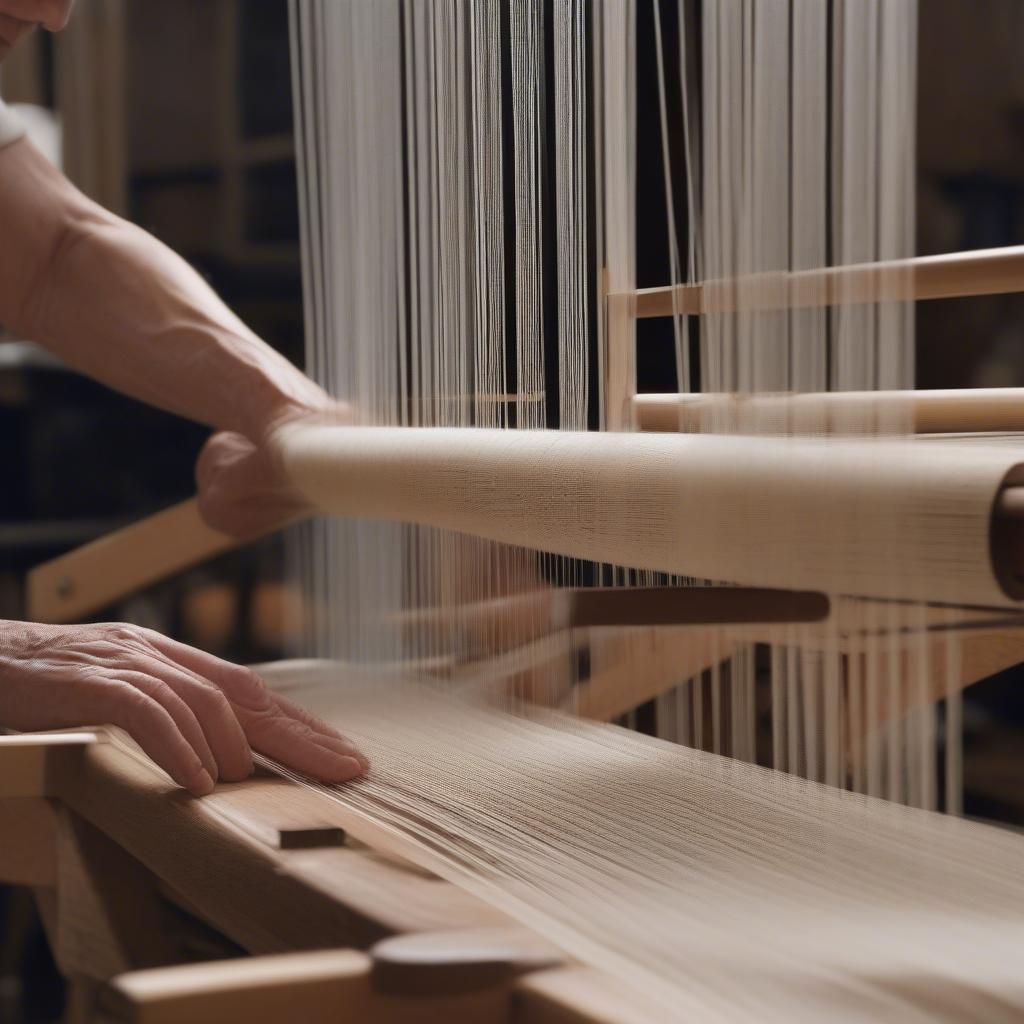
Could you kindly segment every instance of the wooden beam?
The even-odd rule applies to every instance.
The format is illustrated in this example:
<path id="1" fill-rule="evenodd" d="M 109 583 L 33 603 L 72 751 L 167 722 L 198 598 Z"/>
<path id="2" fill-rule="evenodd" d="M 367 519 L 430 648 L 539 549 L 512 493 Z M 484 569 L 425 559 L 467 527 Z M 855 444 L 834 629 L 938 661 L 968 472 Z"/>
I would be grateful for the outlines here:
<path id="1" fill-rule="evenodd" d="M 57 812 L 57 876 L 53 954 L 62 971 L 67 977 L 104 981 L 124 971 L 174 962 L 176 955 L 164 932 L 157 879 L 109 837 L 64 807 Z"/>
<path id="2" fill-rule="evenodd" d="M 281 429 L 274 442 L 289 478 L 314 506 L 335 515 L 421 523 L 500 542 L 586 559 L 758 586 L 772 586 L 790 570 L 779 565 L 788 548 L 780 543 L 758 545 L 760 534 L 752 535 L 734 493 L 737 483 L 723 467 L 771 473 L 782 486 L 757 492 L 785 511 L 774 516 L 767 505 L 762 519 L 765 533 L 799 512 L 811 523 L 826 522 L 851 507 L 852 498 L 870 494 L 877 478 L 896 473 L 911 456 L 920 471 L 907 477 L 920 504 L 944 488 L 954 450 L 937 442 L 908 453 L 905 441 L 874 445 L 870 456 L 856 440 L 832 449 L 817 439 L 793 439 L 782 458 L 767 438 L 749 439 L 761 455 L 760 461 L 736 439 L 708 436 L 669 437 L 646 434 L 457 429 L 309 426 Z M 30 617 L 63 622 L 95 610 L 133 589 L 237 543 L 203 525 L 194 502 L 174 508 L 35 569 L 29 581 Z M 827 559 L 812 565 L 803 565 L 795 584 L 811 589 L 823 579 L 857 594 L 868 587 L 862 570 L 840 563 L 854 579 L 833 578 Z M 894 597 L 927 600 L 934 591 L 909 570 L 899 578 Z M 981 572 L 964 601 L 997 604 L 1000 585 Z M 1014 465 L 1011 452 L 979 451 L 979 464 L 1004 477 Z M 718 517 L 694 514 L 699 497 L 716 509 Z M 533 500 L 524 505 L 518 479 L 528 483 Z M 721 532 L 737 539 L 727 546 L 718 543 Z M 830 487 L 817 482 L 828 471 Z M 988 561 L 976 550 L 979 569 Z M 868 544 L 876 535 L 857 535 Z"/>
<path id="3" fill-rule="evenodd" d="M 50 801 L 36 797 L 0 799 L 0 884 L 49 888 L 55 886 L 57 877 L 56 832 L 56 810 Z"/>
<path id="4" fill-rule="evenodd" d="M 844 417 L 848 427 L 851 417 L 862 420 L 867 409 L 878 423 L 906 421 L 907 429 L 919 434 L 1001 432 L 1024 432 L 1024 388 L 981 388 L 975 389 L 856 392 L 822 392 L 779 394 L 660 393 L 635 395 L 632 400 L 634 422 L 639 430 L 655 432 L 699 432 L 707 427 L 713 413 L 723 414 L 727 423 L 731 414 L 743 423 L 746 416 L 753 425 L 777 424 L 779 434 L 798 430 L 802 420 L 818 432 L 844 432 Z"/>
<path id="5" fill-rule="evenodd" d="M 636 318 L 707 314 L 715 312 L 783 310 L 848 304 L 922 300 L 1024 292 L 1024 245 L 873 263 L 859 264 L 803 271 L 766 273 L 743 278 L 642 289 L 632 293 L 613 293 L 608 296 L 609 305 L 627 303 Z"/>
<path id="6" fill-rule="evenodd" d="M 666 1018 L 665 1008 L 651 1001 L 643 992 L 626 985 L 598 971 L 580 966 L 569 966 L 533 973 L 520 980 L 514 989 L 517 1009 L 516 1024 L 649 1024 Z"/>
<path id="7" fill-rule="evenodd" d="M 314 1024 L 361 1024 L 370 1019 L 370 961 L 368 955 L 353 950 L 339 949 L 175 966 L 122 974 L 101 993 L 98 1007 L 104 1019 L 135 1024 L 216 1024 L 227 1021 L 244 1021 L 248 1024 L 276 1024 L 288 1020 Z"/>
<path id="8" fill-rule="evenodd" d="M 101 992 L 97 1005 L 103 1021 L 113 1024 L 219 1024 L 244 1020 L 248 1024 L 279 1024 L 284 1021 L 300 1021 L 305 1024 L 506 1024 L 512 1019 L 508 987 L 499 986 L 462 995 L 439 995 L 420 998 L 384 993 L 376 989 L 370 957 L 356 950 L 338 949 L 177 966 L 122 975 Z"/>
<path id="9" fill-rule="evenodd" d="M 203 914 L 203 919 L 251 953 L 263 954 L 346 945 L 366 947 L 390 934 L 450 927 L 486 927 L 507 923 L 507 917 L 468 894 L 417 870 L 407 870 L 376 853 L 345 847 L 281 850 L 264 838 L 286 812 L 290 821 L 301 813 L 315 826 L 331 825 L 361 837 L 359 825 L 345 807 L 314 791 L 265 777 L 219 787 L 209 796 L 198 800 L 176 787 L 160 769 L 120 740 L 91 747 L 80 766 L 60 779 L 60 797 L 76 812 L 106 834 Z"/>
<path id="10" fill-rule="evenodd" d="M 58 795 L 58 780 L 79 763 L 85 748 L 99 742 L 101 736 L 93 732 L 84 731 L 63 733 L 40 733 L 0 735 L 0 798 L 50 797 Z"/>
<path id="11" fill-rule="evenodd" d="M 27 577 L 27 617 L 33 621 L 57 623 L 74 621 L 91 614 L 140 589 L 195 564 L 235 548 L 241 541 L 209 528 L 201 518 L 197 501 L 192 499 L 167 509 L 65 554 L 30 571 Z"/>

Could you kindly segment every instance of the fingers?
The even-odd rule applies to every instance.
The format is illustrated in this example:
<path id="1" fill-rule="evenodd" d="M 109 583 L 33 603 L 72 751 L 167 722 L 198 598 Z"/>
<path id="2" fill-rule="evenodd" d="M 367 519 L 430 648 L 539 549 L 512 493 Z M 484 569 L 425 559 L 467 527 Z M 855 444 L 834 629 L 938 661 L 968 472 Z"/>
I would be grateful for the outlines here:
<path id="1" fill-rule="evenodd" d="M 350 744 L 342 748 L 343 741 L 317 734 L 306 724 L 282 712 L 254 715 L 247 725 L 247 732 L 255 748 L 286 766 L 315 779 L 337 783 L 349 781 L 363 774 L 365 768 Z M 327 744 L 336 744 L 341 750 Z M 248 714 L 242 712 L 243 721 Z"/>
<path id="2" fill-rule="evenodd" d="M 174 781 L 197 796 L 206 795 L 214 789 L 214 782 L 195 748 L 185 737 L 173 717 L 161 703 L 143 692 L 139 688 L 119 679 L 105 679 L 103 691 L 108 708 L 106 716 L 111 723 L 122 728 L 134 739 L 150 758 L 168 773 Z"/>
<path id="3" fill-rule="evenodd" d="M 271 707 L 272 701 L 270 693 L 265 684 L 255 672 L 248 668 L 231 663 L 150 630 L 141 630 L 147 641 L 158 651 L 177 664 L 218 686 L 230 701 L 253 711 L 265 711 Z"/>
<path id="4" fill-rule="evenodd" d="M 287 699 L 271 693 L 257 674 L 250 669 L 230 663 L 161 635 L 147 632 L 147 639 L 157 650 L 179 665 L 220 687 L 233 706 L 233 712 L 250 746 L 305 774 L 328 781 L 345 781 L 361 774 L 369 768 L 369 762 L 348 739 L 335 729 Z"/>
<path id="5" fill-rule="evenodd" d="M 370 761 L 349 739 L 336 729 L 285 697 L 275 694 L 273 698 L 275 702 L 285 714 L 309 727 L 313 734 L 313 741 L 343 755 L 355 758 L 364 772 L 370 768 Z"/>
<path id="6" fill-rule="evenodd" d="M 193 749 L 212 781 L 216 782 L 220 773 L 218 764 L 196 715 L 186 702 L 165 682 L 155 676 L 139 671 L 122 671 L 117 674 L 118 680 L 127 684 L 158 703 L 167 712 L 184 741 Z"/>
<path id="7" fill-rule="evenodd" d="M 115 626 L 108 643 L 114 645 L 100 662 L 111 669 L 110 673 L 130 681 L 128 673 L 135 671 L 158 680 L 188 707 L 203 736 L 203 747 L 212 754 L 213 766 L 211 774 L 216 781 L 240 781 L 251 775 L 254 769 L 250 747 L 229 700 L 221 686 L 208 678 L 209 673 L 196 670 L 183 663 L 182 652 L 190 653 L 194 664 L 202 665 L 198 652 L 182 644 L 176 644 L 151 631 L 134 627 Z M 207 660 L 243 675 L 247 671 L 205 655 Z M 180 655 L 177 659 L 167 653 L 171 646 Z"/>
<path id="8" fill-rule="evenodd" d="M 254 769 L 250 746 L 243 729 L 230 702 L 222 690 L 189 669 L 180 666 L 157 650 L 146 668 L 162 681 L 188 707 L 198 723 L 215 761 L 215 780 L 230 782 L 240 781 L 250 776 Z"/>

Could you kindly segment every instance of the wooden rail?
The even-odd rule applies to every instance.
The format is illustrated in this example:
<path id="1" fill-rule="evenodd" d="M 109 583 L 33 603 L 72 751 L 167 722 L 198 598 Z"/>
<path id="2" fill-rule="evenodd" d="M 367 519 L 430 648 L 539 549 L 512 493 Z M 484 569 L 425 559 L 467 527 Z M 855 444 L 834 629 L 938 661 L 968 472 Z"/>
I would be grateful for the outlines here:
<path id="1" fill-rule="evenodd" d="M 801 271 L 757 274 L 747 277 L 644 289 L 631 293 L 611 293 L 608 300 L 627 303 L 636 319 L 740 311 L 763 311 L 851 304 L 922 300 L 1024 292 L 1024 245 L 880 262 Z"/>

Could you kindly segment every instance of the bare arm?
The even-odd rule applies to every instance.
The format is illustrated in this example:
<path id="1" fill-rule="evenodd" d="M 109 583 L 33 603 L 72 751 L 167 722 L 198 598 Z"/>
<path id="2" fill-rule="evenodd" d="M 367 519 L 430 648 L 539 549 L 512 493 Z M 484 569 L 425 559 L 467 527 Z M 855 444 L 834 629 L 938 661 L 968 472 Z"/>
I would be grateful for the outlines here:
<path id="1" fill-rule="evenodd" d="M 176 414 L 259 441 L 278 418 L 323 409 L 331 400 L 314 383 L 247 329 L 185 261 L 144 231 L 111 214 L 81 194 L 25 139 L 0 150 L 0 323 L 48 348 L 79 370 L 117 390 Z"/>

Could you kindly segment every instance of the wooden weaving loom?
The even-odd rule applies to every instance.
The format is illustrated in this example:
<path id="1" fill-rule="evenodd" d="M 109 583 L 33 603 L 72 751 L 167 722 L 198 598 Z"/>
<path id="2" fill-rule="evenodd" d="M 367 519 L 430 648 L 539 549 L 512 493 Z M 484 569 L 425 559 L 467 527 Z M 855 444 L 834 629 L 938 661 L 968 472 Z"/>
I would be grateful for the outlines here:
<path id="1" fill-rule="evenodd" d="M 32 887 L 80 1019 L 124 1021 L 506 1021 L 528 1024 L 838 1020 L 1017 1021 L 1024 1012 L 1018 957 L 1024 924 L 1020 837 L 946 815 L 922 782 L 913 808 L 883 801 L 882 766 L 902 784 L 898 763 L 873 740 L 936 700 L 1024 659 L 1024 459 L 1024 391 L 896 392 L 913 374 L 863 374 L 869 394 L 818 391 L 849 386 L 855 375 L 780 388 L 700 373 L 693 394 L 636 394 L 636 322 L 661 317 L 698 316 L 714 335 L 716 315 L 824 309 L 890 312 L 900 302 L 1024 291 L 1024 248 L 891 261 L 912 249 L 909 135 L 915 8 L 900 4 L 701 4 L 706 77 L 699 100 L 669 111 L 665 56 L 685 62 L 686 3 L 653 5 L 661 119 L 681 115 L 691 255 L 677 243 L 669 130 L 664 130 L 671 280 L 703 282 L 637 291 L 635 269 L 636 13 L 632 3 L 370 4 L 296 0 L 292 20 L 309 373 L 376 425 L 292 424 L 271 437 L 272 454 L 313 513 L 386 525 L 425 564 L 454 534 L 602 569 L 519 593 L 387 605 L 410 615 L 392 626 L 466 640 L 414 648 L 443 655 L 410 664 L 287 663 L 261 667 L 266 681 L 351 733 L 375 767 L 350 787 L 316 786 L 272 765 L 199 801 L 181 793 L 116 730 L 0 738 L 0 879 Z M 188 502 L 36 569 L 29 582 L 29 617 L 68 623 L 232 546 Z M 825 718 L 870 675 L 887 700 L 865 700 L 813 757 L 797 740 L 795 700 L 772 719 L 774 768 L 757 768 L 757 740 L 713 691 L 726 663 L 750 670 L 756 646 L 773 658 L 826 665 L 809 719 Z M 652 700 L 681 703 L 680 685 L 694 679 L 688 734 L 655 738 L 607 725 Z M 798 228 L 779 254 L 758 248 L 784 220 L 786 232 L 804 216 L 820 231 L 818 256 L 797 253 Z M 884 357 L 903 355 L 912 330 L 871 335 Z M 811 122 L 810 140 L 783 153 L 771 143 Z M 614 574 L 648 573 L 635 588 L 589 586 Z M 731 721 L 728 746 L 701 734 L 715 718 Z M 884 237 L 858 247 L 860 221 L 882 224 Z M 843 331 L 807 331 L 830 354 Z M 516 700 L 463 702 L 473 687 Z M 519 612 L 548 632 L 504 628 Z M 812 185 L 787 172 L 802 152 Z M 662 43 L 676 6 L 678 47 Z M 791 221 L 775 208 L 812 199 Z M 504 646 L 480 649 L 498 622 Z M 827 183 L 823 149 L 843 172 Z M 886 195 L 854 189 L 858 172 Z M 848 430 L 850 413 L 879 420 Z"/>
<path id="2" fill-rule="evenodd" d="M 263 768 L 258 776 L 197 801 L 178 790 L 124 738 L 102 731 L 0 738 L 0 879 L 34 888 L 60 968 L 71 978 L 81 1019 L 131 1021 L 407 1021 L 628 1022 L 660 1019 L 642 993 L 568 959 L 543 936 L 529 932 L 483 902 L 405 860 L 400 844 L 362 817 Z M 727 624 L 737 642 L 768 640 L 778 622 L 837 623 L 870 593 L 832 604 L 812 590 L 775 591 L 747 587 L 688 592 L 660 589 L 639 592 L 567 591 L 551 595 L 553 621 L 603 646 L 622 644 L 623 655 L 581 683 L 576 697 L 582 714 L 608 720 L 711 665 L 722 651 L 712 650 L 702 626 Z M 29 578 L 29 618 L 57 623 L 91 615 L 126 594 L 233 546 L 236 542 L 205 527 L 192 500 L 37 568 Z M 990 542 L 993 573 L 1009 595 L 992 607 L 935 605 L 930 627 L 967 629 L 957 684 L 962 687 L 1024 660 L 1024 634 L 1017 602 L 1024 573 L 1024 489 L 1011 473 L 992 496 Z M 1024 248 L 915 261 L 899 270 L 900 287 L 913 282 L 912 298 L 932 298 L 1024 290 Z M 916 393 L 912 398 L 919 433 L 1024 432 L 1024 391 Z M 625 396 L 638 426 L 648 430 L 685 429 L 685 416 L 700 396 Z M 669 289 L 608 297 L 630 316 L 671 315 Z M 849 274 L 860 302 L 886 295 L 886 267 L 826 270 L 828 281 Z M 544 550 L 550 537 L 540 508 L 513 538 Z M 800 302 L 803 277 L 768 282 L 766 302 Z M 266 666 L 268 682 L 294 686 L 311 667 Z M 429 432 L 407 431 L 412 454 L 430 472 Z M 429 508 L 419 520 L 459 526 L 458 509 Z M 356 488 L 378 513 L 395 495 Z M 639 626 L 650 630 L 647 644 L 623 644 L 621 634 Z M 355 459 L 344 469 L 373 484 L 373 471 Z M 682 301 L 707 303 L 709 292 L 686 287 Z M 305 486 L 308 463 L 292 461 L 299 486 Z M 613 544 L 604 557 L 621 561 L 623 551 Z M 448 439 L 446 459 L 461 460 Z M 546 439 L 556 452 L 565 438 Z"/>

